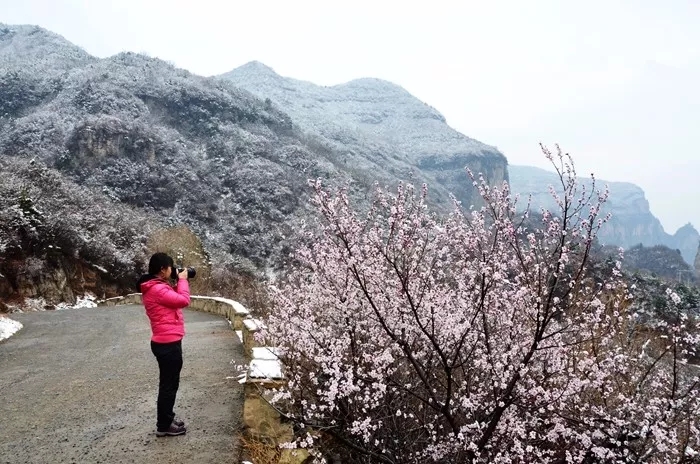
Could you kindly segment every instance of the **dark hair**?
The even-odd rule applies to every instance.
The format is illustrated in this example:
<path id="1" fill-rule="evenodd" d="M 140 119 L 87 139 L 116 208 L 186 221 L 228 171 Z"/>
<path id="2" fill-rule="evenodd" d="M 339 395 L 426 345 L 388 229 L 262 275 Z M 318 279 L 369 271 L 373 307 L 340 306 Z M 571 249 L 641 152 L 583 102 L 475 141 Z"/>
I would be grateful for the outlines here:
<path id="1" fill-rule="evenodd" d="M 173 267 L 174 263 L 172 258 L 165 253 L 160 252 L 152 255 L 149 261 L 148 271 L 150 275 L 155 275 L 159 273 L 163 268 L 168 267 Z"/>

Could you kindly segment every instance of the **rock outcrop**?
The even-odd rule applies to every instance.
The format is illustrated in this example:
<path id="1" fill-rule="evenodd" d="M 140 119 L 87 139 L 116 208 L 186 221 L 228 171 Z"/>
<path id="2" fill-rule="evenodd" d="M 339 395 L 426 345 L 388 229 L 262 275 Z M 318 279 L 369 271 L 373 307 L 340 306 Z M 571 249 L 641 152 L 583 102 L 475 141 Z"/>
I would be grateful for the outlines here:
<path id="1" fill-rule="evenodd" d="M 611 220 L 600 230 L 599 239 L 603 245 L 614 245 L 627 248 L 640 244 L 646 247 L 662 245 L 674 250 L 679 250 L 685 262 L 692 265 L 695 261 L 700 241 L 700 233 L 690 224 L 683 226 L 673 235 L 666 233 L 660 221 L 651 212 L 643 190 L 634 184 L 622 182 L 610 182 L 596 178 L 596 189 L 604 189 L 607 184 L 611 192 L 603 210 L 603 214 L 611 213 Z M 510 184 L 513 192 L 521 194 L 520 209 L 524 208 L 528 195 L 532 195 L 532 207 L 536 210 L 542 207 L 556 211 L 556 204 L 549 191 L 549 186 L 559 186 L 556 173 L 535 167 L 511 165 L 509 169 Z M 579 178 L 580 184 L 591 190 L 591 179 Z"/>
<path id="2" fill-rule="evenodd" d="M 109 298 L 117 295 L 130 284 L 126 282 L 115 283 L 113 279 L 105 278 L 105 273 L 94 266 L 81 260 L 57 254 L 42 259 L 32 256 L 23 259 L 16 259 L 9 263 L 3 263 L 3 274 L 0 280 L 0 297 L 5 301 L 5 305 L 22 305 L 24 299 L 30 299 L 35 300 L 34 309 L 53 309 L 58 304 L 62 302 L 75 302 L 78 296 L 86 294 L 91 294 L 101 298 Z M 43 307 L 38 308 L 37 303 Z"/>

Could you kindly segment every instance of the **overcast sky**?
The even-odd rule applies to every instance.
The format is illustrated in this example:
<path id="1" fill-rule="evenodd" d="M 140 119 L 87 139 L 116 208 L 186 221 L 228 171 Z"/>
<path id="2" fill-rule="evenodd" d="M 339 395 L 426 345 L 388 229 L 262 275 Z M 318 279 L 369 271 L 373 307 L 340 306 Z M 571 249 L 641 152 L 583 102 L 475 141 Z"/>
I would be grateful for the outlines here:
<path id="1" fill-rule="evenodd" d="M 285 0 L 214 1 L 140 0 L 101 1 L 75 0 L 0 0 L 0 21 L 11 24 L 35 24 L 58 33 L 97 57 L 106 57 L 122 51 L 145 52 L 201 75 L 217 75 L 256 59 L 282 75 L 330 86 L 361 77 L 376 77 L 394 82 L 443 113 L 451 126 L 469 136 L 498 147 L 511 163 L 547 167 L 537 143 L 559 144 L 574 156 L 580 174 L 595 173 L 601 180 L 634 182 L 645 190 L 653 212 L 670 233 L 689 221 L 700 228 L 700 26 L 700 0 L 645 1 L 468 1 L 390 2 L 355 0 L 348 2 Z"/>

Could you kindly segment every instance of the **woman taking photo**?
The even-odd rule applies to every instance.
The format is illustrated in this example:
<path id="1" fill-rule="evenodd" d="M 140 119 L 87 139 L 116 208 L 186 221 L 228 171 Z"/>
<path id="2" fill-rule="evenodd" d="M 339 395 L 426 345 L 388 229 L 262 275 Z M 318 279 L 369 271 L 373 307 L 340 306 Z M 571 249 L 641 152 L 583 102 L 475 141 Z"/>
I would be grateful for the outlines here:
<path id="1" fill-rule="evenodd" d="M 156 436 L 161 437 L 182 435 L 186 433 L 185 423 L 175 418 L 174 405 L 179 386 L 180 374 L 183 363 L 182 352 L 182 339 L 185 333 L 182 309 L 189 305 L 190 298 L 187 268 L 177 274 L 177 285 L 173 288 L 169 281 L 174 272 L 173 259 L 165 253 L 156 253 L 150 258 L 148 272 L 138 280 L 143 302 L 152 329 L 151 349 L 157 360 L 160 372 L 157 405 L 157 427 Z"/>

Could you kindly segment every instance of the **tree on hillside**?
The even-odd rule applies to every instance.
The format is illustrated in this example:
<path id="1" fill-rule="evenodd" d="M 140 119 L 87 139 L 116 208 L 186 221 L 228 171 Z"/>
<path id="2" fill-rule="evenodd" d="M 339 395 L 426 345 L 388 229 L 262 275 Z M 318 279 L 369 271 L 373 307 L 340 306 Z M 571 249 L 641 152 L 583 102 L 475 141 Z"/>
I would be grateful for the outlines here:
<path id="1" fill-rule="evenodd" d="M 697 462 L 700 450 L 700 393 L 697 367 L 686 363 L 700 340 L 688 331 L 687 316 L 678 310 L 674 319 L 651 329 L 638 322 L 618 261 L 592 262 L 589 253 L 604 219 L 598 216 L 608 193 L 578 185 L 570 156 L 542 149 L 557 171 L 564 194 L 559 195 L 552 189 L 559 211 L 518 214 L 507 184 L 494 188 L 472 175 L 485 206 L 466 210 L 456 202 L 453 213 L 444 218 L 431 213 L 426 206 L 427 188 L 417 192 L 409 185 L 401 185 L 394 196 L 378 188 L 370 209 L 359 213 L 342 190 L 333 194 L 314 182 L 315 203 L 324 221 L 297 252 L 295 267 L 275 292 L 275 308 L 268 320 L 268 338 L 282 349 L 288 384 L 277 392 L 271 403 L 296 426 L 298 440 L 288 446 L 313 446 L 321 456 L 351 463 L 465 462 L 500 463 Z M 668 292 L 671 306 L 679 296 Z"/>
<path id="2" fill-rule="evenodd" d="M 68 263 L 79 263 L 98 272 L 104 282 L 131 289 L 141 263 L 147 262 L 144 244 L 151 230 L 155 228 L 156 219 L 112 201 L 103 194 L 68 181 L 55 170 L 48 167 L 40 161 L 0 157 L 0 298 L 14 298 L 23 296 L 17 291 L 24 280 L 23 276 L 38 277 L 42 274 L 49 275 L 58 267 L 68 267 Z M 83 288 L 73 288 L 79 292 Z"/>

